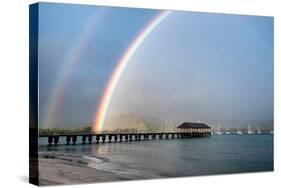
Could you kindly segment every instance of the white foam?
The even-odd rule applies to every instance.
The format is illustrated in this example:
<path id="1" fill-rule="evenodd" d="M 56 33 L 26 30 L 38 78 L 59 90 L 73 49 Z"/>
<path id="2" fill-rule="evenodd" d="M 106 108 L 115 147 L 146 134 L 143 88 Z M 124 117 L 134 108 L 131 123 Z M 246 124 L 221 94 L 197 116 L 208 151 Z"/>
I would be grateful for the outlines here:
<path id="1" fill-rule="evenodd" d="M 94 157 L 86 156 L 82 156 L 82 158 L 93 161 L 93 162 L 98 163 L 102 163 L 103 161 L 104 160 Z"/>

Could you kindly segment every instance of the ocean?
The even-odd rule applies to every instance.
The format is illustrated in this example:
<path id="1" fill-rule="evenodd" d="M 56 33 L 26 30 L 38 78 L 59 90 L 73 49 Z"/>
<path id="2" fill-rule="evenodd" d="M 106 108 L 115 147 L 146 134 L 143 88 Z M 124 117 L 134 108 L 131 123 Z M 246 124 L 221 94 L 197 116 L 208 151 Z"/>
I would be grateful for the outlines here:
<path id="1" fill-rule="evenodd" d="M 209 138 L 198 138 L 158 140 L 139 141 L 115 143 L 86 144 L 70 145 L 46 146 L 46 140 L 40 138 L 39 152 L 44 153 L 52 153 L 64 155 L 73 155 L 90 160 L 89 167 L 118 174 L 122 174 L 130 179 L 173 177 L 220 174 L 231 173 L 259 172 L 264 171 L 273 171 L 274 162 L 273 157 L 273 135 L 267 134 L 259 135 L 213 135 Z"/>

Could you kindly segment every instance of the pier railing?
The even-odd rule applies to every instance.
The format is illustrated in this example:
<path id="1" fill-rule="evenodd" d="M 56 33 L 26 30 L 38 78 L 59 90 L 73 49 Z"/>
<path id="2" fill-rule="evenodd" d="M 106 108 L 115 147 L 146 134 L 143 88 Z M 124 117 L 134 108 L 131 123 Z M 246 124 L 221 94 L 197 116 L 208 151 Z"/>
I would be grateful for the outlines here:
<path id="1" fill-rule="evenodd" d="M 211 132 L 207 131 L 205 132 L 195 132 L 191 133 L 185 132 L 173 132 L 141 133 L 112 133 L 90 134 L 62 134 L 44 135 L 40 135 L 38 136 L 42 138 L 45 137 L 49 139 L 47 139 L 48 145 L 53 145 L 64 144 L 68 145 L 73 144 L 71 145 L 80 144 L 104 143 L 121 142 L 130 142 L 135 141 L 150 140 L 154 140 L 159 139 L 157 140 L 166 139 L 172 139 L 195 138 L 211 137 Z"/>

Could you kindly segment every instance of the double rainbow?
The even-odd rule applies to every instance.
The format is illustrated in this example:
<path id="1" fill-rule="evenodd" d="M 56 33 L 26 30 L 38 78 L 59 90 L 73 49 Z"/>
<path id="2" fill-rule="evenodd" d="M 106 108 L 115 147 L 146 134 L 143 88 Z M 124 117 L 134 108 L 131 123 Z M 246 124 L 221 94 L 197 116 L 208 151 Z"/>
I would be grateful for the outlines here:
<path id="1" fill-rule="evenodd" d="M 79 61 L 79 55 L 87 45 L 87 41 L 91 41 L 88 39 L 93 35 L 99 24 L 103 19 L 106 15 L 107 11 L 105 9 L 101 9 L 97 12 L 95 12 L 87 23 L 92 23 L 90 24 L 85 24 L 80 35 L 79 39 L 72 47 L 69 53 L 65 57 L 62 64 L 63 64 L 56 83 L 52 87 L 49 100 L 46 106 L 45 114 L 42 116 L 43 118 L 39 126 L 42 127 L 54 127 L 54 120 L 57 114 L 57 110 L 63 100 L 64 84 L 66 84 L 68 76 L 70 75 L 72 71 L 75 66 Z M 137 36 L 131 43 L 117 64 L 111 77 L 110 78 L 105 90 L 104 90 L 101 101 L 99 105 L 97 113 L 94 115 L 92 127 L 92 131 L 99 132 L 103 130 L 104 123 L 111 100 L 115 89 L 122 74 L 130 60 L 136 51 L 150 33 L 172 12 L 170 11 L 162 11 L 152 19 Z"/>

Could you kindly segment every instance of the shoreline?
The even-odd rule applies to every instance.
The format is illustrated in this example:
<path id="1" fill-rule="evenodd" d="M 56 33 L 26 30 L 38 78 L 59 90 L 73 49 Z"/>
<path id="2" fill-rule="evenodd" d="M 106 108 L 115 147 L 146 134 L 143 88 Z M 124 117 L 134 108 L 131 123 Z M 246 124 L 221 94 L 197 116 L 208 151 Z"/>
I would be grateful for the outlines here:
<path id="1" fill-rule="evenodd" d="M 75 184 L 107 182 L 127 180 L 132 180 L 130 178 L 111 172 L 93 168 L 89 166 L 93 161 L 84 157 L 76 155 L 69 155 L 49 153 L 39 153 L 39 185 L 52 185 Z M 99 163 L 99 161 L 96 162 Z"/>

